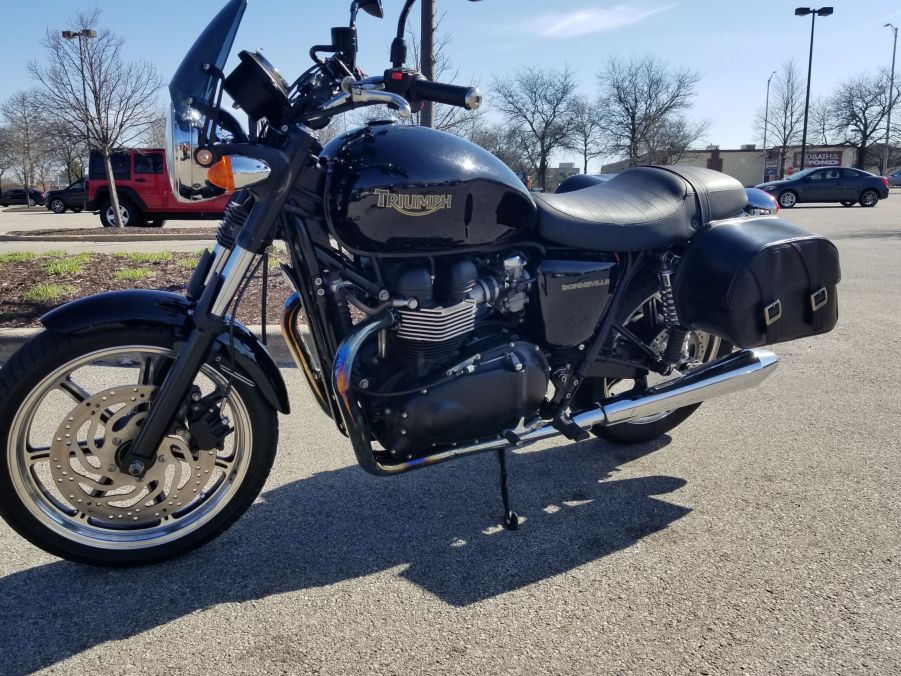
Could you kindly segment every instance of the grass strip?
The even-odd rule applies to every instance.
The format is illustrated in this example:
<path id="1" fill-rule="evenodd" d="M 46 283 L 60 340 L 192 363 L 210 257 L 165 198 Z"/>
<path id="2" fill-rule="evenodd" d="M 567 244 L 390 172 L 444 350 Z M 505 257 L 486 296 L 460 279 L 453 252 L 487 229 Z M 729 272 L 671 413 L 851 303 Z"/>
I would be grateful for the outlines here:
<path id="1" fill-rule="evenodd" d="M 118 280 L 138 280 L 146 278 L 152 274 L 152 270 L 145 267 L 139 267 L 135 268 L 125 268 L 114 272 L 112 276 Z"/>
<path id="2" fill-rule="evenodd" d="M 60 299 L 75 292 L 75 287 L 69 285 L 50 283 L 44 283 L 36 286 L 25 293 L 24 300 L 28 302 L 52 302 Z"/>

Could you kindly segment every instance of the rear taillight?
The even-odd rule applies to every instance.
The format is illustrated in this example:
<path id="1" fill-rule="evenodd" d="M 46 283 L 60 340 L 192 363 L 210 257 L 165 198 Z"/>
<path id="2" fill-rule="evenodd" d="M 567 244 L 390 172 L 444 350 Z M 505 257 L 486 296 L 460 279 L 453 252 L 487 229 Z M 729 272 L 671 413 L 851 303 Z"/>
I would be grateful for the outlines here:
<path id="1" fill-rule="evenodd" d="M 883 176 L 881 179 L 885 187 L 889 187 L 889 183 L 888 178 Z"/>

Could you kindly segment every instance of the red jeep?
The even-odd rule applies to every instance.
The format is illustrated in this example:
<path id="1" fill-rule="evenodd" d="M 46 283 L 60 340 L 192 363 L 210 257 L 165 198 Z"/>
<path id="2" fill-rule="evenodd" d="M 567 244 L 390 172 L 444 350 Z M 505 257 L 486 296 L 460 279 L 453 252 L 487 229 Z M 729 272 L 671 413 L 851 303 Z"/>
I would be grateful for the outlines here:
<path id="1" fill-rule="evenodd" d="M 213 200 L 189 204 L 176 201 L 169 182 L 164 149 L 133 149 L 115 153 L 110 157 L 124 226 L 162 227 L 167 219 L 216 219 L 220 218 L 230 198 L 228 194 Z M 98 213 L 102 224 L 106 227 L 116 226 L 111 203 L 103 156 L 97 150 L 90 153 L 87 209 Z"/>

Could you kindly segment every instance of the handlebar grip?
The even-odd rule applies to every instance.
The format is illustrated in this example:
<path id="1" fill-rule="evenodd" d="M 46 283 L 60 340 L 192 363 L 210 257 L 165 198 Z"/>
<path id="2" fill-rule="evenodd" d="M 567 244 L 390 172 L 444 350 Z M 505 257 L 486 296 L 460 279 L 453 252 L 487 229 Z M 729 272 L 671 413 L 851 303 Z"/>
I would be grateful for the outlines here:
<path id="1" fill-rule="evenodd" d="M 417 79 L 410 82 L 410 97 L 417 101 L 431 101 L 437 103 L 460 107 L 469 110 L 475 110 L 480 107 L 482 98 L 478 88 L 445 84 L 422 79 Z"/>

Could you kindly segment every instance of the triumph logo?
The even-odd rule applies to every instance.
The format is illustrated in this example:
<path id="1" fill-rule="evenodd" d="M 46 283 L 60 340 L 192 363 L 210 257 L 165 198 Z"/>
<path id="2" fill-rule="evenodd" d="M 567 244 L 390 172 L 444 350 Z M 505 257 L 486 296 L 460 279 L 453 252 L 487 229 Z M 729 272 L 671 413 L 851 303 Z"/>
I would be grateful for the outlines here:
<path id="1" fill-rule="evenodd" d="M 452 204 L 452 195 L 424 195 L 396 194 L 384 189 L 374 189 L 378 199 L 377 207 L 382 208 L 392 208 L 402 214 L 409 216 L 423 216 L 431 214 L 443 209 L 450 209 Z"/>

